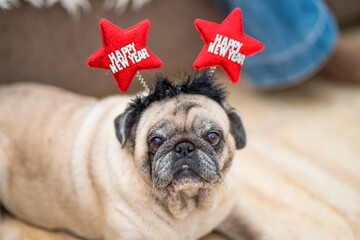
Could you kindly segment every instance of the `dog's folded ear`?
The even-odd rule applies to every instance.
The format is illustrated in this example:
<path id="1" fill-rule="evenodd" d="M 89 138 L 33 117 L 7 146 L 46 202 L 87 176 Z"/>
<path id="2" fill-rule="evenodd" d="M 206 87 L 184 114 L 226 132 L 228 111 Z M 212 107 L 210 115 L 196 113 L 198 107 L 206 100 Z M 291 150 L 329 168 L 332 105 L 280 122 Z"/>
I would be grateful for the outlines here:
<path id="1" fill-rule="evenodd" d="M 127 143 L 128 138 L 135 134 L 136 116 L 136 110 L 132 107 L 128 107 L 125 111 L 125 112 L 121 114 L 114 120 L 116 135 L 123 148 L 126 146 L 126 141 Z"/>
<path id="2" fill-rule="evenodd" d="M 246 133 L 241 119 L 239 114 L 235 108 L 230 107 L 227 103 L 223 103 L 226 112 L 230 122 L 230 131 L 235 140 L 236 146 L 237 149 L 241 149 L 245 147 L 246 143 Z"/>

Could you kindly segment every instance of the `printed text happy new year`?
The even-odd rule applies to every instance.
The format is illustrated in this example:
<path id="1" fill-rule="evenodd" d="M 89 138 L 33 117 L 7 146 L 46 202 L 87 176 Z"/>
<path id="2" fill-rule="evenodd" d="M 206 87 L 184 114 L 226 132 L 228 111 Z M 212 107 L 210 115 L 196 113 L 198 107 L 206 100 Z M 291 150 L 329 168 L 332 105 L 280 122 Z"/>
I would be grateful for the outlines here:
<path id="1" fill-rule="evenodd" d="M 208 51 L 209 52 L 223 57 L 227 56 L 228 59 L 239 64 L 243 65 L 245 59 L 245 55 L 241 54 L 240 50 L 244 43 L 240 43 L 240 42 L 225 36 L 225 37 L 219 34 L 217 34 L 215 40 L 209 44 Z"/>
<path id="2" fill-rule="evenodd" d="M 146 49 L 147 48 L 144 48 L 138 51 L 136 51 L 135 47 L 135 43 L 131 43 L 121 48 L 121 50 L 115 50 L 115 52 L 111 52 L 108 56 L 111 62 L 109 66 L 113 74 L 124 69 L 129 66 L 129 60 L 130 60 L 132 64 L 138 63 L 139 62 L 149 57 L 150 57 Z"/>

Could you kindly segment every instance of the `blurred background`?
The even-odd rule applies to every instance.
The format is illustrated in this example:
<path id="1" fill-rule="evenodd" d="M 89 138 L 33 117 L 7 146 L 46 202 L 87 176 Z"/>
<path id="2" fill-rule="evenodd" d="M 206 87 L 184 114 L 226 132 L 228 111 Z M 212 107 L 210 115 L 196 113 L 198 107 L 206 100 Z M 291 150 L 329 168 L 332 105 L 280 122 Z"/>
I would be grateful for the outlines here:
<path id="1" fill-rule="evenodd" d="M 249 206 L 249 210 L 270 239 L 360 239 L 360 24 L 360 0 L 304 0 L 298 1 L 276 0 L 148 0 L 30 0 L 26 1 L 0 0 L 0 84 L 27 81 L 38 82 L 55 85 L 78 93 L 100 97 L 119 93 L 110 71 L 86 67 L 87 58 L 102 45 L 98 22 L 100 18 L 105 18 L 124 29 L 128 28 L 147 18 L 152 22 L 147 47 L 165 64 L 161 70 L 142 72 L 148 84 L 152 85 L 152 78 L 159 72 L 179 77 L 185 72 L 193 72 L 192 63 L 204 45 L 192 22 L 198 18 L 220 23 L 235 6 L 243 10 L 245 33 L 263 42 L 265 46 L 265 51 L 253 57 L 246 58 L 239 85 L 232 85 L 219 67 L 215 75 L 228 87 L 230 104 L 237 108 L 243 118 L 249 139 L 247 147 L 236 154 L 236 160 L 242 161 L 244 179 L 241 199 Z M 71 237 L 46 232 L 7 217 L 0 227 L 0 239 L 26 239 L 75 239 Z M 134 94 L 143 89 L 135 78 L 126 94 Z"/>
<path id="2" fill-rule="evenodd" d="M 100 18 L 106 18 L 124 29 L 134 25 L 144 19 L 150 19 L 152 23 L 147 46 L 163 61 L 164 66 L 161 72 L 174 74 L 185 71 L 192 71 L 192 64 L 202 47 L 203 43 L 193 24 L 196 17 L 220 23 L 234 6 L 243 7 L 242 1 L 184 0 L 180 1 L 172 0 L 89 0 L 31 0 L 27 1 L 11 0 L 0 0 L 0 56 L 1 83 L 6 83 L 22 81 L 32 81 L 52 84 L 58 86 L 81 93 L 97 96 L 103 96 L 118 92 L 110 72 L 98 69 L 90 69 L 86 64 L 88 57 L 102 45 L 98 23 Z M 348 30 L 359 22 L 360 16 L 360 2 L 356 0 L 326 0 L 343 30 Z M 269 27 L 253 27 L 249 24 L 259 18 L 258 24 L 262 24 L 261 20 L 266 12 L 272 12 L 268 5 L 264 13 L 259 10 L 255 13 L 254 8 L 258 9 L 256 4 L 261 5 L 263 1 L 253 1 L 255 6 L 244 11 L 245 21 L 245 32 L 249 34 L 258 31 L 266 31 Z M 255 36 L 254 37 L 265 43 L 266 50 L 270 51 L 273 40 L 265 35 Z M 134 80 L 128 93 L 137 93 L 139 84 Z M 143 72 L 150 85 L 155 71 Z M 312 27 L 313 23 L 309 22 L 301 22 L 301 28 L 308 26 Z M 267 2 L 277 7 L 282 5 L 277 0 Z M 301 19 L 309 18 L 309 15 L 303 15 Z M 291 23 L 287 23 L 290 28 L 295 26 Z M 302 5 L 296 8 L 304 8 Z"/>
<path id="3" fill-rule="evenodd" d="M 89 1 L 89 2 L 90 9 L 77 6 L 77 12 L 71 15 L 60 3 L 56 3 L 50 8 L 45 7 L 37 8 L 25 1 L 20 1 L 21 5 L 11 10 L 0 11 L 0 60 L 1 82 L 32 81 L 53 84 L 81 93 L 97 96 L 103 96 L 118 92 L 116 85 L 110 72 L 99 69 L 92 69 L 86 66 L 87 58 L 97 50 L 102 44 L 98 22 L 100 18 L 105 18 L 124 29 L 128 28 L 145 19 L 149 19 L 152 25 L 149 33 L 147 47 L 165 64 L 161 72 L 176 73 L 185 70 L 191 70 L 192 64 L 202 47 L 203 43 L 196 30 L 193 23 L 196 18 L 201 18 L 219 22 L 227 15 L 217 7 L 213 1 L 203 0 L 184 0 L 180 1 L 172 0 L 155 0 L 134 9 L 132 2 L 119 9 L 110 6 L 110 9 L 106 9 L 105 1 Z M 140 85 L 135 78 L 127 93 L 134 93 L 138 91 Z M 146 76 L 147 81 L 151 84 L 151 77 L 155 76 L 157 71 L 147 71 L 142 73 Z"/>

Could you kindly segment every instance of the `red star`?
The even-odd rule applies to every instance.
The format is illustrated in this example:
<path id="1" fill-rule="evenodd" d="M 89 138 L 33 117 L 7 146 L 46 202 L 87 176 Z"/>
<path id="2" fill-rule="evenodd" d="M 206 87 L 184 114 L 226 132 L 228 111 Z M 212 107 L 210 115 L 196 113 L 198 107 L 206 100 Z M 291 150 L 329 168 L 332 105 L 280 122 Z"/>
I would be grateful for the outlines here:
<path id="1" fill-rule="evenodd" d="M 195 20 L 195 25 L 201 36 L 205 44 L 199 55 L 193 65 L 195 69 L 210 68 L 208 67 L 220 66 L 234 84 L 239 81 L 241 67 L 246 57 L 250 56 L 264 49 L 264 47 L 262 43 L 250 37 L 243 33 L 242 15 L 240 8 L 235 8 L 221 24 L 211 22 L 200 19 Z"/>
<path id="2" fill-rule="evenodd" d="M 89 67 L 99 68 L 111 70 L 115 79 L 117 86 L 121 92 L 126 92 L 137 71 L 155 69 L 162 67 L 162 63 L 146 46 L 146 44 L 150 27 L 150 20 L 145 20 L 126 30 L 120 28 L 105 19 L 100 19 L 99 23 L 103 45 L 100 49 L 95 52 L 92 56 L 90 56 L 87 63 Z"/>

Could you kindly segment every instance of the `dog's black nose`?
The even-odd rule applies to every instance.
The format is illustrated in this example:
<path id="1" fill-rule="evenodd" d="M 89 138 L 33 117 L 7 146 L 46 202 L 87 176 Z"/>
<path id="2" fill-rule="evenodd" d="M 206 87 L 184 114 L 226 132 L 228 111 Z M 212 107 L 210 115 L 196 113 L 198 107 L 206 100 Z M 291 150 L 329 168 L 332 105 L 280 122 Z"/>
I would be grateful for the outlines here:
<path id="1" fill-rule="evenodd" d="M 181 142 L 175 146 L 174 150 L 177 154 L 179 158 L 180 157 L 183 158 L 188 156 L 195 150 L 195 146 L 190 142 Z"/>

